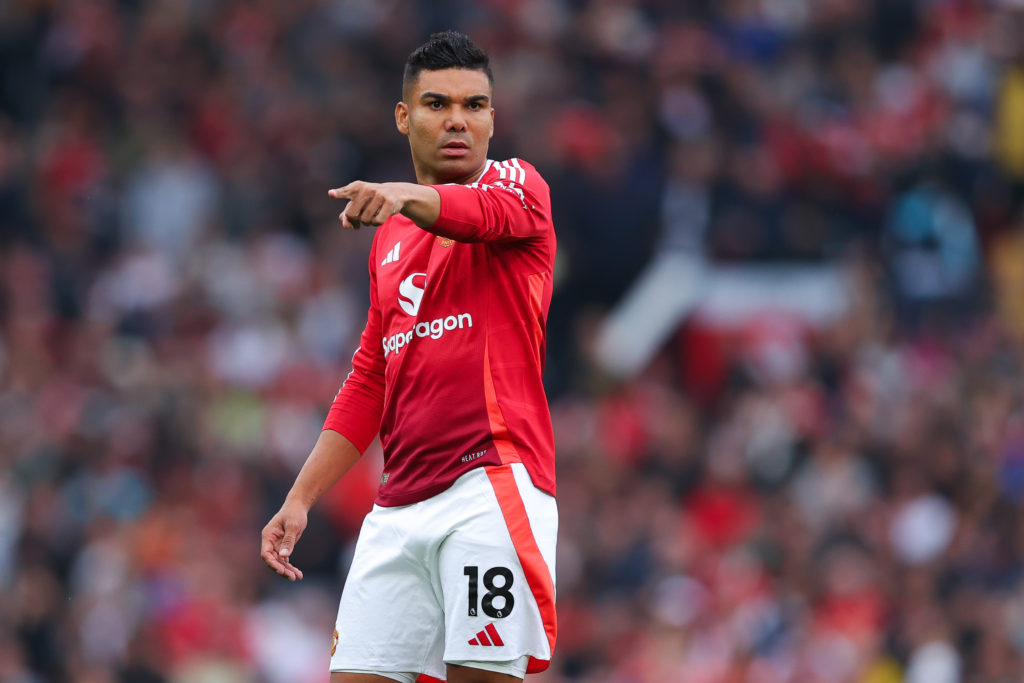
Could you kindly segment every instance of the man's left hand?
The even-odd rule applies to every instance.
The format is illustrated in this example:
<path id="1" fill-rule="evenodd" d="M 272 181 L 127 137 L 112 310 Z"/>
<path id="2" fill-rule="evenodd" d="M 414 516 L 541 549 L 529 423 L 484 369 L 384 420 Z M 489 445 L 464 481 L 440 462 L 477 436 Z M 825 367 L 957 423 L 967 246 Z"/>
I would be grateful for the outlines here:
<path id="1" fill-rule="evenodd" d="M 329 196 L 340 199 L 348 199 L 349 203 L 339 217 L 344 228 L 358 229 L 363 225 L 380 226 L 391 216 L 401 211 L 406 201 L 406 194 L 403 190 L 406 183 L 373 183 L 362 181 L 356 181 L 342 187 L 329 190 Z"/>

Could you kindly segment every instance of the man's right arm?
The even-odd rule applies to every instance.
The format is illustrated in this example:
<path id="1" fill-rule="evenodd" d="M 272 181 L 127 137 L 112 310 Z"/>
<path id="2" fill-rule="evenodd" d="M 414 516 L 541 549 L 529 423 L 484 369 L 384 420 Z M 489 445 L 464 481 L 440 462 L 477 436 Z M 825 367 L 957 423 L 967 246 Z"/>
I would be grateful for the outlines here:
<path id="1" fill-rule="evenodd" d="M 375 271 L 376 241 L 369 257 L 370 281 L 370 306 L 360 345 L 353 356 L 352 369 L 332 403 L 321 434 L 298 475 L 281 508 L 263 530 L 261 556 L 271 569 L 291 580 L 302 579 L 302 572 L 291 564 L 290 557 L 306 525 L 308 512 L 321 496 L 348 471 L 378 434 L 383 411 L 385 386 L 385 364 L 381 342 L 381 313 L 377 296 Z"/>
<path id="2" fill-rule="evenodd" d="M 325 429 L 321 433 L 315 445 L 299 473 L 281 508 L 268 523 L 262 533 L 261 557 L 269 567 L 284 577 L 294 581 L 303 577 L 302 572 L 291 564 L 290 557 L 307 524 L 308 512 L 324 493 L 336 483 L 358 460 L 361 453 L 351 441 L 333 430 Z"/>

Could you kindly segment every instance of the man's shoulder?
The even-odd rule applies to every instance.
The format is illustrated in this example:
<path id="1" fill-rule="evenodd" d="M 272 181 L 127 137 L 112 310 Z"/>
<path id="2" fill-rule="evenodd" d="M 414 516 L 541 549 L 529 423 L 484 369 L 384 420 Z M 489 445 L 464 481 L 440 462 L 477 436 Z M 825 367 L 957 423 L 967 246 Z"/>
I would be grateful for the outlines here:
<path id="1" fill-rule="evenodd" d="M 489 160 L 487 168 L 481 178 L 481 182 L 505 182 L 522 186 L 539 185 L 547 186 L 548 185 L 534 165 L 523 159 L 516 157 L 503 160 Z"/>

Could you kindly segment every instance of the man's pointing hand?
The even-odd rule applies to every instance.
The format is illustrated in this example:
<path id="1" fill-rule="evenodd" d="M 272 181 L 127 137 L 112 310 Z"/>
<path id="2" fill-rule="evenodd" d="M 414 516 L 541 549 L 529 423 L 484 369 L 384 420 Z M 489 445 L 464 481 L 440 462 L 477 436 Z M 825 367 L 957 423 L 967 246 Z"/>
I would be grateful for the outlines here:
<path id="1" fill-rule="evenodd" d="M 401 211 L 406 200 L 402 190 L 406 183 L 372 183 L 361 181 L 355 181 L 343 187 L 329 190 L 329 196 L 340 199 L 348 199 L 349 203 L 339 217 L 344 228 L 358 229 L 363 225 L 380 226 L 391 216 Z"/>
<path id="2" fill-rule="evenodd" d="M 440 210 L 440 196 L 432 187 L 410 183 L 395 182 L 383 183 L 373 183 L 362 181 L 356 181 L 339 188 L 329 190 L 328 195 L 333 198 L 350 200 L 348 204 L 339 216 L 344 228 L 358 229 L 364 225 L 380 226 L 391 216 L 401 212 L 411 219 L 420 227 L 430 226 L 437 220 Z"/>

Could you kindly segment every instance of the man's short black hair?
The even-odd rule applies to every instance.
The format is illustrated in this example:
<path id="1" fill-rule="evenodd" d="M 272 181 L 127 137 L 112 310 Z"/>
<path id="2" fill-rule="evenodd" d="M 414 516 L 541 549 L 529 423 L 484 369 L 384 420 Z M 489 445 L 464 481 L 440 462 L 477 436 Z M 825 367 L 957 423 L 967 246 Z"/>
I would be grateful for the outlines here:
<path id="1" fill-rule="evenodd" d="M 456 31 L 449 30 L 432 34 L 429 40 L 411 53 L 406 63 L 403 78 L 403 98 L 423 69 L 433 71 L 451 68 L 458 68 L 483 71 L 487 76 L 492 89 L 494 81 L 487 54 L 464 34 Z"/>

